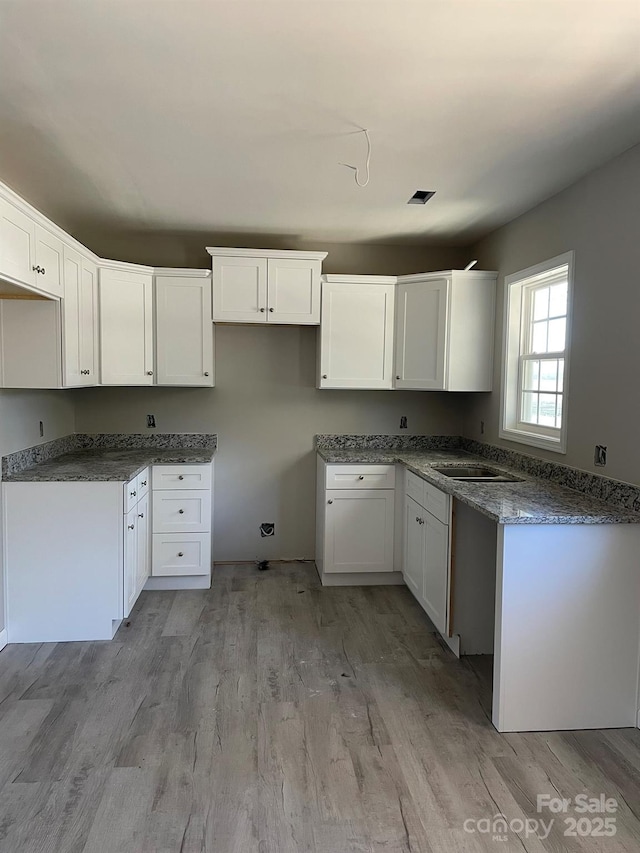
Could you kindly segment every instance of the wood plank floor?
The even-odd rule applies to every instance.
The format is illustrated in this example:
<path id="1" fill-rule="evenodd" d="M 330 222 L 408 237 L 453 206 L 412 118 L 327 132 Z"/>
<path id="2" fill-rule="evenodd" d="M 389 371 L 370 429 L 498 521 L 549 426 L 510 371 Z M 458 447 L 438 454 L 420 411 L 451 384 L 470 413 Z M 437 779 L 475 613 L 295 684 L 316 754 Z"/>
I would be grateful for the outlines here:
<path id="1" fill-rule="evenodd" d="M 312 565 L 287 563 L 261 573 L 248 566 L 217 566 L 212 591 L 143 593 L 130 619 L 112 642 L 9 646 L 0 655 L 0 853 L 387 853 L 436 853 L 454 851 L 640 851 L 640 730 L 499 735 L 490 724 L 490 672 L 484 659 L 458 661 L 438 643 L 428 620 L 405 588 L 321 588 Z M 562 814 L 546 838 L 526 834 L 522 821 L 553 816 L 535 812 L 538 793 L 570 798 L 583 794 L 617 799 L 615 837 L 565 837 Z M 499 811 L 515 826 L 503 840 L 480 830 Z"/>

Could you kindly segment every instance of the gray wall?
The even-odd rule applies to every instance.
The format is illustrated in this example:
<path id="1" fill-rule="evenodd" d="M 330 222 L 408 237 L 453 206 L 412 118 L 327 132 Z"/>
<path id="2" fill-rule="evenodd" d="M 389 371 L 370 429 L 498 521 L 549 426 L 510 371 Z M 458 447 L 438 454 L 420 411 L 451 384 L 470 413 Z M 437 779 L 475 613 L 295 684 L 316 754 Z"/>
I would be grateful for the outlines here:
<path id="1" fill-rule="evenodd" d="M 473 249 L 481 268 L 499 270 L 494 393 L 470 397 L 466 435 L 590 471 L 596 470 L 614 478 L 640 484 L 640 454 L 638 450 L 638 424 L 640 420 L 640 146 L 636 146 L 559 194 L 490 235 Z M 568 444 L 566 456 L 498 439 L 502 353 L 504 276 L 570 250 L 575 250 L 575 272 L 567 431 Z M 595 443 L 608 446 L 608 463 L 606 469 L 594 469 L 593 460 Z M 485 436 L 480 436 L 480 420 L 486 421 Z"/>
<path id="2" fill-rule="evenodd" d="M 289 326 L 261 327 L 226 325 L 216 327 L 216 387 L 212 389 L 91 389 L 77 392 L 76 427 L 79 432 L 145 432 L 145 414 L 155 413 L 158 431 L 203 431 L 219 433 L 219 449 L 215 465 L 215 514 L 214 559 L 219 560 L 241 560 L 314 557 L 315 495 L 315 457 L 312 437 L 317 433 L 397 433 L 401 414 L 408 416 L 409 433 L 458 434 L 463 422 L 464 399 L 461 395 L 421 392 L 316 390 L 316 328 Z M 264 521 L 276 523 L 275 539 L 260 539 L 258 525 Z"/>

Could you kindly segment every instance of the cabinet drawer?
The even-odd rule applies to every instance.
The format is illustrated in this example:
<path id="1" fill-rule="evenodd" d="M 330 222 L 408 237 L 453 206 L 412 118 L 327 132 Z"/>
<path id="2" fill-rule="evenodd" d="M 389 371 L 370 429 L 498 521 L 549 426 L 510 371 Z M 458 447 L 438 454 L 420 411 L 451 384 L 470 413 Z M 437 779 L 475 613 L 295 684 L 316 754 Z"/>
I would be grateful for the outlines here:
<path id="1" fill-rule="evenodd" d="M 406 471 L 406 477 L 405 494 L 417 502 L 421 507 L 425 507 L 426 503 L 426 499 L 425 488 L 427 484 L 425 480 L 410 471 Z"/>
<path id="2" fill-rule="evenodd" d="M 333 464 L 326 467 L 326 478 L 325 483 L 326 489 L 393 489 L 395 485 L 395 465 L 375 465 L 357 464 L 353 465 L 341 464 Z"/>
<path id="3" fill-rule="evenodd" d="M 162 490 L 153 492 L 152 509 L 153 533 L 209 532 L 211 528 L 211 495 L 209 491 L 201 490 Z"/>
<path id="4" fill-rule="evenodd" d="M 152 538 L 152 576 L 163 576 L 208 575 L 211 569 L 211 537 L 209 533 L 167 534 L 155 533 Z"/>
<path id="5" fill-rule="evenodd" d="M 150 469 L 146 468 L 141 473 L 137 475 L 136 482 L 137 500 L 139 500 L 146 495 L 149 490 L 150 484 Z"/>
<path id="6" fill-rule="evenodd" d="M 444 524 L 449 525 L 450 521 L 450 503 L 452 498 L 448 495 L 429 483 L 425 483 L 425 489 L 426 501 L 424 505 L 429 512 Z"/>
<path id="7" fill-rule="evenodd" d="M 174 465 L 154 465 L 152 471 L 152 490 L 167 489 L 185 490 L 190 489 L 211 489 L 211 464 L 183 465 L 176 464 Z"/>
<path id="8" fill-rule="evenodd" d="M 127 514 L 134 508 L 138 501 L 138 477 L 136 476 L 124 486 L 124 513 Z"/>

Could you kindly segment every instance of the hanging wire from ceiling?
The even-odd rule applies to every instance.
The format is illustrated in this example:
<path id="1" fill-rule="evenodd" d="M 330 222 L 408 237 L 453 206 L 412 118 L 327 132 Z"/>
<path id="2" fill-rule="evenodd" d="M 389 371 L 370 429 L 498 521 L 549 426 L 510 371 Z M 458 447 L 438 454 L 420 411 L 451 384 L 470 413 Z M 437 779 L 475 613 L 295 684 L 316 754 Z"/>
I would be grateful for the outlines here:
<path id="1" fill-rule="evenodd" d="M 365 166 L 366 174 L 366 178 L 362 183 L 360 180 L 360 168 L 346 163 L 341 162 L 338 164 L 355 171 L 354 179 L 358 187 L 366 187 L 370 180 L 370 171 L 371 149 L 372 149 L 370 136 L 368 129 L 362 128 L 361 132 L 365 134 L 367 142 L 367 153 Z"/>

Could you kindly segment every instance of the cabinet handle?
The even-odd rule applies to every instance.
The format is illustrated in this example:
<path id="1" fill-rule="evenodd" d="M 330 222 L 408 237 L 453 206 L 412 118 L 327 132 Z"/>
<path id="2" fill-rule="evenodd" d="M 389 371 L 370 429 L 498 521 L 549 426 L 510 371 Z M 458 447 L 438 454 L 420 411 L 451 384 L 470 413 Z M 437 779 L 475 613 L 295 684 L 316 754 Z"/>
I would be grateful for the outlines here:
<path id="1" fill-rule="evenodd" d="M 146 486 L 147 485 L 147 481 L 143 481 L 141 484 L 142 486 Z"/>
<path id="2" fill-rule="evenodd" d="M 416 518 L 417 519 L 415 519 L 417 523 L 420 523 L 420 519 L 417 515 Z"/>
<path id="3" fill-rule="evenodd" d="M 130 491 L 130 496 L 134 497 L 138 494 L 137 493 L 136 491 L 132 491 L 131 493 Z"/>
<path id="4" fill-rule="evenodd" d="M 143 513 L 139 513 L 138 516 L 140 518 L 144 518 L 144 514 Z"/>
<path id="5" fill-rule="evenodd" d="M 276 310 L 272 307 L 270 307 L 269 310 L 270 313 L 274 313 L 274 310 Z"/>
<path id="6" fill-rule="evenodd" d="M 266 309 L 263 307 L 259 309 L 261 313 L 264 313 Z"/>
<path id="7" fill-rule="evenodd" d="M 184 476 L 183 475 L 179 475 L 178 479 L 180 480 L 184 480 Z"/>
<path id="8" fill-rule="evenodd" d="M 39 273 L 40 269 L 39 265 L 32 265 L 32 271 L 37 271 L 35 272 Z"/>
<path id="9" fill-rule="evenodd" d="M 401 378 L 401 376 L 400 375 L 396 375 L 396 380 L 400 380 Z"/>
<path id="10" fill-rule="evenodd" d="M 327 374 L 323 374 L 322 377 L 323 379 L 327 379 L 328 377 L 328 375 Z"/>
<path id="11" fill-rule="evenodd" d="M 184 510 L 183 509 L 179 509 L 179 514 L 184 514 Z"/>
<path id="12" fill-rule="evenodd" d="M 330 499 L 326 502 L 329 504 L 333 504 L 333 499 Z"/>
<path id="13" fill-rule="evenodd" d="M 359 475 L 358 478 L 358 480 L 364 480 L 364 476 L 363 475 Z"/>
<path id="14" fill-rule="evenodd" d="M 178 557 L 183 557 L 184 555 L 184 553 L 182 552 L 178 552 Z"/>
<path id="15" fill-rule="evenodd" d="M 134 524 L 130 524 L 132 525 L 128 525 L 128 529 L 133 530 L 134 528 Z"/>
<path id="16" fill-rule="evenodd" d="M 204 376 L 207 377 L 209 376 L 209 372 L 204 372 Z"/>
<path id="17" fill-rule="evenodd" d="M 45 269 L 43 266 L 39 271 L 40 273 L 44 275 L 45 273 Z"/>
<path id="18" fill-rule="evenodd" d="M 153 371 L 149 370 L 148 372 L 147 370 L 147 375 L 151 376 L 153 375 Z"/>

